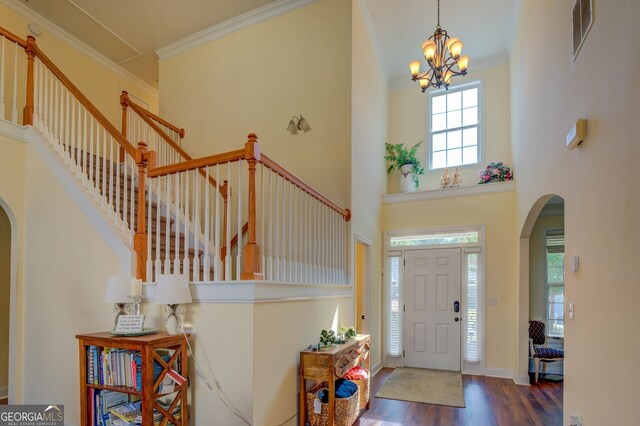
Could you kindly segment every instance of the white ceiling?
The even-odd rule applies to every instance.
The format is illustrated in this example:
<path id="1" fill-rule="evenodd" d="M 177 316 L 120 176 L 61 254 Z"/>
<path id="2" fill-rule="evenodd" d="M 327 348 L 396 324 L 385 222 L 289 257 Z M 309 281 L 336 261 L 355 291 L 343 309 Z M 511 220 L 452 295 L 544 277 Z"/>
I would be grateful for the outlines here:
<path id="1" fill-rule="evenodd" d="M 368 10 L 380 53 L 390 81 L 406 79 L 410 81 L 409 63 L 414 60 L 423 59 L 421 49 L 422 42 L 432 35 L 435 30 L 437 22 L 437 0 L 364 0 Z M 472 74 L 474 65 L 479 60 L 506 55 L 510 45 L 514 10 L 516 0 L 441 0 L 440 25 L 451 36 L 457 37 L 464 42 L 463 53 L 470 56 L 469 71 Z"/>
<path id="2" fill-rule="evenodd" d="M 295 0 L 12 0 L 28 7 L 157 88 L 158 72 L 158 60 L 156 50 L 193 34 L 269 4 L 279 4 Z M 386 72 L 391 82 L 409 78 L 408 62 L 421 57 L 420 47 L 422 42 L 432 34 L 436 25 L 436 0 L 363 0 L 370 18 L 369 22 Z M 517 0 L 441 0 L 441 25 L 450 35 L 459 37 L 464 43 L 463 52 L 470 56 L 470 73 L 479 59 L 506 54 L 510 42 L 514 8 Z"/>

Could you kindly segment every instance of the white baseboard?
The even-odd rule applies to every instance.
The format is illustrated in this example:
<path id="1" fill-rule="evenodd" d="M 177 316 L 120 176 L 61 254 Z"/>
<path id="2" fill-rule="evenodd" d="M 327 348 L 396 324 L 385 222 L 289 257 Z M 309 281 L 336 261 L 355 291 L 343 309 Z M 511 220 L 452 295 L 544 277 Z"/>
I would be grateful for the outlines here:
<path id="1" fill-rule="evenodd" d="M 486 376 L 500 378 L 504 378 L 513 379 L 514 375 L 512 370 L 507 369 L 491 368 L 486 368 L 485 371 L 484 375 Z"/>
<path id="2" fill-rule="evenodd" d="M 382 366 L 381 362 L 378 362 L 378 363 L 371 367 L 370 373 L 371 371 L 370 377 L 372 377 L 374 376 L 381 370 Z"/>
<path id="3" fill-rule="evenodd" d="M 529 375 L 519 375 L 521 376 L 517 376 L 514 378 L 514 382 L 518 385 L 526 386 L 530 386 L 530 380 Z"/>

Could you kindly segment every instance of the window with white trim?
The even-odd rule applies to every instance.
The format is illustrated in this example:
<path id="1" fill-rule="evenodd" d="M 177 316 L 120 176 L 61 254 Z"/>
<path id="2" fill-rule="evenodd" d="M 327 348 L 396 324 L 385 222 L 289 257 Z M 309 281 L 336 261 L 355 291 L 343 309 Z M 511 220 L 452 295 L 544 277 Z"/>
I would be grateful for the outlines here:
<path id="1" fill-rule="evenodd" d="M 390 274 L 389 323 L 389 356 L 400 356 L 402 352 L 400 338 L 400 312 L 399 308 L 400 304 L 400 266 L 401 258 L 398 256 L 392 256 L 390 259 Z"/>
<path id="2" fill-rule="evenodd" d="M 479 327 L 478 310 L 479 294 L 479 253 L 465 253 L 466 259 L 467 292 L 466 295 L 466 330 L 465 361 L 476 363 L 480 361 L 480 350 Z"/>
<path id="3" fill-rule="evenodd" d="M 448 167 L 457 167 L 478 164 L 480 160 L 480 83 L 476 82 L 456 88 L 451 88 L 446 91 L 440 91 L 430 92 L 429 100 L 430 104 L 429 137 L 429 169 L 433 170 Z"/>
<path id="4" fill-rule="evenodd" d="M 545 234 L 546 269 L 545 273 L 546 291 L 547 335 L 554 337 L 564 337 L 564 229 L 557 229 L 555 230 L 547 230 Z"/>

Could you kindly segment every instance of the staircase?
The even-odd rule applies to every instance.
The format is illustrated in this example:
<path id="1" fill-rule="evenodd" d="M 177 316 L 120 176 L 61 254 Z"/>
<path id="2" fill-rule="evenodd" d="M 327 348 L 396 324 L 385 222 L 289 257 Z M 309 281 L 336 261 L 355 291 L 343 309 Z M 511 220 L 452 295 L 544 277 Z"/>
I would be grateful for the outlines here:
<path id="1" fill-rule="evenodd" d="M 85 171 L 84 177 L 98 192 L 98 196 L 102 199 L 111 200 L 117 211 L 118 222 L 122 225 L 133 230 L 137 229 L 139 202 L 139 189 L 137 175 L 128 168 L 125 174 L 124 168 L 129 167 L 127 162 L 123 163 L 113 162 L 104 157 L 83 152 L 75 149 L 72 164 Z M 175 220 L 172 216 L 175 204 L 171 205 L 167 213 L 166 205 L 159 205 L 157 201 L 149 201 L 150 195 L 148 185 L 145 190 L 145 211 L 146 217 L 150 217 L 151 221 L 146 220 L 147 231 L 160 236 L 150 240 L 150 246 L 149 255 L 152 260 L 158 259 L 167 260 L 173 265 L 177 254 L 180 266 L 179 270 L 173 273 L 185 273 L 184 262 L 185 231 L 176 232 Z M 200 260 L 205 251 L 191 248 L 187 252 L 189 276 L 190 281 L 194 279 L 193 259 L 196 255 Z M 146 280 L 156 282 L 155 268 L 151 268 L 152 275 Z M 205 273 L 201 260 L 199 271 L 200 278 Z M 152 199 L 161 199 L 155 194 L 151 194 Z M 182 247 L 182 253 L 175 248 Z"/>

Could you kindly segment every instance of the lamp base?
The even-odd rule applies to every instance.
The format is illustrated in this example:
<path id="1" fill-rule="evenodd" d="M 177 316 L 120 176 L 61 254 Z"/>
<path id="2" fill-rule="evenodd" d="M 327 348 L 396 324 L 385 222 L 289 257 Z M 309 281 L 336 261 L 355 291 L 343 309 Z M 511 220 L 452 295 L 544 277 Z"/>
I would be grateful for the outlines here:
<path id="1" fill-rule="evenodd" d="M 173 335 L 180 334 L 180 327 L 179 322 L 176 316 L 176 315 L 171 314 L 166 320 L 166 329 L 168 334 Z"/>

